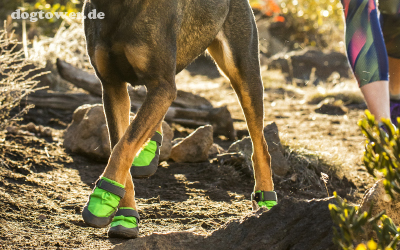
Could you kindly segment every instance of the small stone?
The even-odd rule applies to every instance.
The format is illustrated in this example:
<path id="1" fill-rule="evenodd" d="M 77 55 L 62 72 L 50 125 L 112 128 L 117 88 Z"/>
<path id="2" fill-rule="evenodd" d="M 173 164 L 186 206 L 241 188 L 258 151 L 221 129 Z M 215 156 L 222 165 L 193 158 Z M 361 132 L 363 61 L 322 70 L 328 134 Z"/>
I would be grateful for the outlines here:
<path id="1" fill-rule="evenodd" d="M 11 134 L 15 135 L 18 134 L 19 130 L 19 128 L 14 126 L 8 126 L 7 128 L 6 126 L 6 131 Z"/>
<path id="2" fill-rule="evenodd" d="M 44 215 L 42 214 L 38 216 L 38 219 L 42 221 L 44 221 L 48 218 Z"/>
<path id="3" fill-rule="evenodd" d="M 203 162 L 208 160 L 208 152 L 210 148 L 213 143 L 213 128 L 211 125 L 207 125 L 198 128 L 186 138 L 174 146 L 173 147 L 171 153 L 171 159 L 177 162 Z"/>
<path id="4" fill-rule="evenodd" d="M 52 137 L 52 132 L 51 128 L 47 127 L 44 127 L 42 132 L 41 133 L 42 136 L 45 137 Z"/>
<path id="5" fill-rule="evenodd" d="M 42 134 L 44 129 L 44 126 L 42 125 L 40 125 L 36 127 L 36 132 L 40 134 Z"/>
<path id="6" fill-rule="evenodd" d="M 36 130 L 36 125 L 33 123 L 31 122 L 26 125 L 26 129 L 30 132 L 34 133 L 38 130 Z"/>
<path id="7" fill-rule="evenodd" d="M 298 178 L 298 174 L 293 174 L 290 178 L 290 179 L 292 182 L 296 182 Z"/>

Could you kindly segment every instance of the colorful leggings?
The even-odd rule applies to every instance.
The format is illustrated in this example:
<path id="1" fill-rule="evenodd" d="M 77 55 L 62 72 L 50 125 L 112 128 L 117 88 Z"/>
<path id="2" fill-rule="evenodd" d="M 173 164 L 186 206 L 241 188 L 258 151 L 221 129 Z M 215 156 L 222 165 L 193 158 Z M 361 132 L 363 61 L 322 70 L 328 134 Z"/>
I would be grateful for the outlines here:
<path id="1" fill-rule="evenodd" d="M 388 54 L 393 57 L 400 58 L 400 0 L 381 0 L 381 4 L 379 8 L 382 13 L 380 23 L 378 19 L 376 4 L 374 0 L 341 0 L 343 5 L 346 22 L 346 31 L 345 36 L 348 59 L 360 87 L 372 82 L 388 80 Z"/>

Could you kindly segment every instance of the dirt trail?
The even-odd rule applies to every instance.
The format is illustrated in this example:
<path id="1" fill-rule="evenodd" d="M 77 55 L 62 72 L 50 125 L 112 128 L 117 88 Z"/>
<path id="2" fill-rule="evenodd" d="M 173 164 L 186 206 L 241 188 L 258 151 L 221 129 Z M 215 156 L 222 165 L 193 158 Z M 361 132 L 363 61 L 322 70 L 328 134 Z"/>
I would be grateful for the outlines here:
<path id="1" fill-rule="evenodd" d="M 83 157 L 66 153 L 62 146 L 63 124 L 70 121 L 71 114 L 52 114 L 45 110 L 32 110 L 24 122 L 32 121 L 53 127 L 54 135 L 52 139 L 17 135 L 1 134 L 0 141 L 0 249 L 75 248 L 87 249 L 92 248 L 108 249 L 127 240 L 107 238 L 107 229 L 95 229 L 85 226 L 80 215 L 80 211 L 93 187 L 93 183 L 104 169 L 104 164 L 91 161 Z M 307 156 L 288 150 L 286 156 L 292 164 L 291 172 L 285 177 L 274 177 L 279 200 L 284 200 L 290 197 L 300 199 L 323 198 L 327 196 L 325 188 L 320 184 L 305 181 L 301 182 L 293 179 L 294 167 L 306 163 L 305 169 L 315 175 L 316 170 L 312 167 L 319 165 L 317 155 L 321 155 L 336 164 L 341 161 L 342 170 L 336 175 L 332 175 L 328 184 L 329 192 L 336 190 L 342 195 L 356 202 L 367 187 L 373 182 L 362 167 L 361 158 L 364 139 L 356 123 L 363 113 L 362 109 L 351 109 L 346 116 L 333 116 L 314 113 L 315 106 L 304 103 L 304 95 L 315 88 L 284 88 L 280 85 L 284 79 L 275 72 L 263 72 L 266 87 L 265 96 L 266 121 L 275 121 L 278 125 L 281 137 L 288 145 L 303 145 L 309 150 Z M 172 231 L 187 231 L 205 237 L 231 220 L 237 220 L 251 213 L 251 206 L 249 198 L 253 185 L 253 180 L 231 166 L 220 166 L 214 158 L 208 162 L 195 164 L 181 164 L 170 162 L 163 162 L 154 176 L 144 180 L 135 180 L 136 192 L 141 220 L 140 228 L 141 236 Z M 209 69 L 205 66 L 187 70 L 177 77 L 178 89 L 190 90 L 207 98 L 216 106 L 227 105 L 236 121 L 234 126 L 242 135 L 245 128 L 244 119 L 236 97 L 224 78 L 219 77 L 213 68 Z M 214 138 L 225 148 L 231 143 L 223 138 Z M 191 129 L 184 129 L 175 133 L 188 134 Z"/>

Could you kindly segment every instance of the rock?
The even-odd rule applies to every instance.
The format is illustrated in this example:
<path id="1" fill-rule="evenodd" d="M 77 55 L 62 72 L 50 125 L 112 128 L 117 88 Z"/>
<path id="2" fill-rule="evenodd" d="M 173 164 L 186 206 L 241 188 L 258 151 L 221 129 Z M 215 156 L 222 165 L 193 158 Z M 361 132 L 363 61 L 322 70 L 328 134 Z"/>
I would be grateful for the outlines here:
<path id="1" fill-rule="evenodd" d="M 283 154 L 283 148 L 279 138 L 278 130 L 277 126 L 274 122 L 267 125 L 264 129 L 264 135 L 268 145 L 268 150 L 271 157 L 271 167 L 274 173 L 280 176 L 286 175 L 289 170 L 289 166 Z M 252 145 L 250 137 L 246 137 L 241 140 L 237 141 L 230 146 L 228 150 L 229 153 L 237 152 L 241 152 L 245 156 L 246 162 L 249 166 L 252 166 L 251 158 L 252 152 Z"/>
<path id="2" fill-rule="evenodd" d="M 348 108 L 343 105 L 343 101 L 339 100 L 335 101 L 335 98 L 326 98 L 318 104 L 317 108 L 315 110 L 316 114 L 317 113 L 332 115 L 344 115 L 348 113 Z"/>
<path id="3" fill-rule="evenodd" d="M 262 65 L 268 65 L 268 69 L 279 69 L 287 76 L 287 80 L 290 82 L 295 79 L 301 80 L 305 84 L 313 84 L 320 81 L 324 82 L 331 76 L 333 72 L 337 72 L 340 76 L 340 78 L 347 78 L 351 76 L 351 72 L 346 55 L 340 52 L 329 50 L 322 51 L 311 47 L 307 47 L 301 50 L 296 50 L 289 52 L 284 51 L 268 58 L 266 57 L 262 58 Z"/>
<path id="4" fill-rule="evenodd" d="M 41 136 L 46 137 L 52 137 L 52 132 L 51 128 L 48 127 L 44 127 L 43 132 L 42 130 Z"/>
<path id="5" fill-rule="evenodd" d="M 10 126 L 6 127 L 6 129 L 7 133 L 14 134 L 12 135 L 17 135 L 19 132 L 19 128 L 15 126 Z"/>
<path id="6" fill-rule="evenodd" d="M 172 142 L 172 146 L 174 146 L 184 140 L 186 138 L 180 138 L 182 137 L 178 138 L 175 138 Z"/>
<path id="7" fill-rule="evenodd" d="M 225 151 L 222 147 L 215 143 L 213 143 L 208 152 L 209 157 L 212 156 L 220 154 L 225 153 Z"/>
<path id="8" fill-rule="evenodd" d="M 251 158 L 252 152 L 252 145 L 251 138 L 248 136 L 240 140 L 237 141 L 232 144 L 231 145 L 228 150 L 228 153 L 240 153 L 244 156 L 245 162 L 244 162 L 251 170 L 252 168 L 252 162 Z"/>
<path id="9" fill-rule="evenodd" d="M 44 129 L 44 126 L 42 125 L 40 125 L 36 127 L 36 132 L 40 135 L 41 135 Z"/>
<path id="10" fill-rule="evenodd" d="M 38 217 L 39 220 L 44 221 L 47 219 L 46 215 L 40 214 Z"/>
<path id="11" fill-rule="evenodd" d="M 112 248 L 116 250 L 141 249 L 147 250 L 182 249 L 200 250 L 211 249 L 269 249 L 273 250 L 296 249 L 319 249 L 330 250 L 339 249 L 334 244 L 332 240 L 333 236 L 333 224 L 328 207 L 328 203 L 335 203 L 334 199 L 330 198 L 321 200 L 299 201 L 292 198 L 282 200 L 268 212 L 254 213 L 248 215 L 240 219 L 232 220 L 215 231 L 210 235 L 204 236 L 190 232 L 173 232 L 158 234 L 153 234 L 126 241 Z"/>
<path id="12" fill-rule="evenodd" d="M 284 149 L 280 141 L 278 128 L 275 122 L 271 122 L 271 123 L 264 127 L 264 136 L 266 140 L 268 146 L 268 150 L 271 157 L 271 165 L 273 172 L 277 175 L 281 176 L 285 176 L 288 172 L 290 168 L 286 159 L 284 156 Z"/>
<path id="13" fill-rule="evenodd" d="M 271 35 L 270 30 L 271 24 L 271 20 L 267 19 L 261 19 L 257 21 L 258 32 L 259 34 L 259 42 L 260 52 L 266 56 L 266 57 L 270 57 L 280 52 L 285 51 L 285 46 L 275 36 Z"/>
<path id="14" fill-rule="evenodd" d="M 209 150 L 213 143 L 213 127 L 210 125 L 206 125 L 200 127 L 183 140 L 177 144 L 173 146 L 171 153 L 171 159 L 177 162 L 202 162 L 208 160 L 208 154 Z"/>
<path id="15" fill-rule="evenodd" d="M 172 148 L 172 140 L 174 136 L 174 133 L 168 124 L 164 121 L 163 122 L 162 126 L 163 134 L 163 138 L 162 145 L 160 149 L 160 161 L 164 161 L 169 159 L 170 157 L 171 152 Z"/>
<path id="16" fill-rule="evenodd" d="M 368 211 L 372 203 L 373 205 L 372 216 L 378 215 L 381 211 L 386 210 L 386 214 L 393 220 L 394 224 L 399 225 L 400 223 L 400 195 L 395 192 L 395 199 L 391 201 L 390 195 L 386 194 L 382 180 L 378 180 L 373 187 L 366 192 L 364 196 L 360 207 L 360 211 Z"/>
<path id="17" fill-rule="evenodd" d="M 231 114 L 227 107 L 228 106 L 224 106 L 219 108 L 215 108 L 211 110 L 208 116 L 209 121 L 213 127 L 214 131 L 214 135 L 218 136 L 219 135 L 223 135 L 227 137 L 228 139 L 233 140 L 236 136 L 236 132 L 233 126 L 233 120 L 231 116 Z"/>
<path id="18" fill-rule="evenodd" d="M 36 125 L 33 123 L 31 122 L 26 125 L 26 130 L 33 133 L 36 133 L 37 131 Z"/>
<path id="19" fill-rule="evenodd" d="M 72 121 L 67 128 L 64 134 L 64 147 L 75 153 L 81 154 L 98 161 L 107 161 L 111 152 L 107 126 L 105 116 L 103 110 L 103 106 L 99 103 L 94 105 L 85 105 L 81 106 L 75 110 Z M 163 121 L 163 139 L 162 146 L 160 149 L 160 160 L 168 160 L 172 146 L 171 141 L 173 137 L 173 132 L 169 126 Z M 43 130 L 43 134 L 48 133 L 44 127 Z M 135 114 L 131 113 L 131 118 L 133 118 Z"/>
<path id="20" fill-rule="evenodd" d="M 111 151 L 105 117 L 103 110 L 103 107 L 100 103 L 95 105 L 83 105 L 74 111 L 72 123 L 67 128 L 64 134 L 64 147 L 75 153 L 81 154 L 98 161 L 106 161 L 110 155 Z"/>

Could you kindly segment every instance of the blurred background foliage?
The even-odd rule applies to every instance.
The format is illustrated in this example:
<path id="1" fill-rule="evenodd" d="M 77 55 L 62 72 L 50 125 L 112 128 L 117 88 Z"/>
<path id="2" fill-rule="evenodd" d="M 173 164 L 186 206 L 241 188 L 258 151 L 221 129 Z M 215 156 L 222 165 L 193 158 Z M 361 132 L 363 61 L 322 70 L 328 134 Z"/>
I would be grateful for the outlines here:
<path id="1" fill-rule="evenodd" d="M 311 46 L 319 48 L 330 48 L 338 50 L 342 49 L 343 44 L 339 43 L 343 40 L 344 21 L 343 16 L 343 6 L 339 0 L 250 0 L 251 7 L 260 11 L 267 16 L 272 17 L 275 24 L 271 26 L 271 31 L 279 36 L 286 43 L 293 49 L 300 49 L 306 46 Z"/>
<path id="2" fill-rule="evenodd" d="M 271 24 L 269 28 L 272 35 L 279 39 L 284 45 L 290 49 L 301 49 L 307 46 L 313 46 L 319 48 L 330 48 L 337 49 L 344 44 L 339 44 L 343 39 L 343 17 L 342 6 L 339 0 L 249 0 L 251 5 L 255 11 L 257 18 L 269 18 Z M 0 21 L 7 19 L 12 12 L 19 8 L 23 11 L 33 12 L 31 11 L 60 12 L 80 12 L 82 8 L 83 0 L 0 0 Z M 33 22 L 27 21 L 27 28 L 29 32 L 29 39 L 40 35 L 51 36 L 55 34 L 62 21 L 55 18 L 49 20 L 44 19 Z M 12 20 L 16 34 L 21 34 L 21 20 Z M 76 20 L 63 20 L 70 24 Z"/>
<path id="3" fill-rule="evenodd" d="M 0 21 L 7 20 L 7 22 L 12 21 L 12 27 L 16 30 L 16 34 L 20 34 L 22 27 L 22 20 L 11 20 L 10 15 L 18 9 L 21 9 L 21 12 L 32 12 L 36 11 L 51 12 L 51 13 L 58 12 L 63 12 L 68 14 L 72 12 L 81 12 L 82 6 L 83 5 L 82 1 L 76 0 L 0 0 Z M 40 19 L 35 22 L 31 22 L 27 19 L 27 28 L 31 31 L 29 35 L 31 40 L 36 35 L 53 36 L 58 29 L 61 23 L 65 19 L 57 19 L 55 16 L 51 19 Z M 69 22 L 73 22 L 73 20 L 66 20 Z"/>

